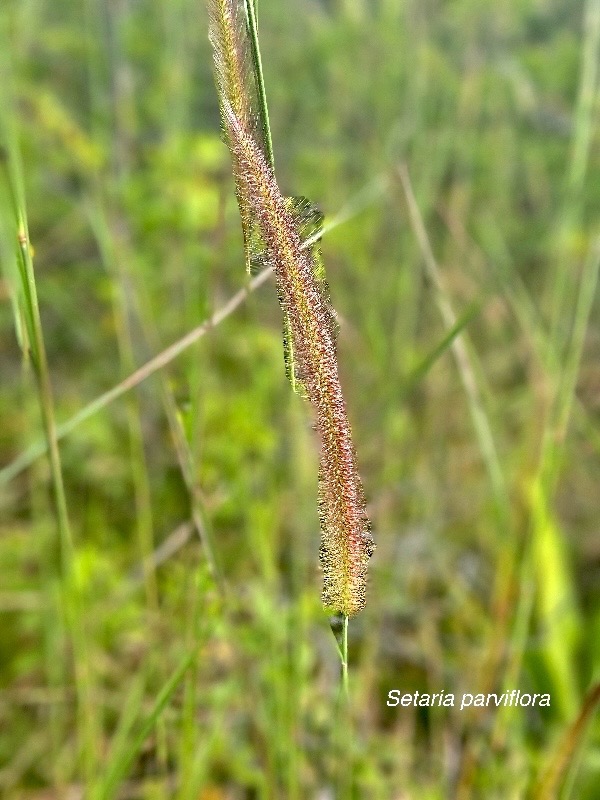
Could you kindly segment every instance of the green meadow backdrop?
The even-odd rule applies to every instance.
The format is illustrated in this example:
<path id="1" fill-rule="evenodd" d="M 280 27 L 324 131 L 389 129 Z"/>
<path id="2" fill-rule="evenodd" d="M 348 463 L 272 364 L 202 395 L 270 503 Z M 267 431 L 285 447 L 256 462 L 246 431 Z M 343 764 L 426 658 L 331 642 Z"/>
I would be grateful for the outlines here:
<path id="1" fill-rule="evenodd" d="M 580 0 L 259 0 L 259 29 L 278 180 L 285 194 L 307 196 L 324 210 L 327 228 L 322 245 L 339 333 L 339 363 L 377 548 L 370 563 L 367 607 L 350 624 L 349 708 L 340 696 L 340 661 L 328 620 L 321 609 L 317 501 L 318 445 L 309 406 L 292 393 L 284 371 L 280 312 L 272 279 L 248 283 L 228 152 L 221 139 L 203 0 L 1 0 L 0 16 L 0 795 L 11 800 L 143 799 L 216 800 L 406 800 L 554 798 L 592 800 L 600 796 L 600 722 L 595 714 L 600 676 L 600 311 L 597 294 L 600 242 L 600 0 Z M 460 710 L 461 695 L 513 691 L 550 694 L 550 707 L 485 704 Z M 454 694 L 455 707 L 386 705 L 390 691 Z M 60 440 L 47 456 L 47 434 Z"/>

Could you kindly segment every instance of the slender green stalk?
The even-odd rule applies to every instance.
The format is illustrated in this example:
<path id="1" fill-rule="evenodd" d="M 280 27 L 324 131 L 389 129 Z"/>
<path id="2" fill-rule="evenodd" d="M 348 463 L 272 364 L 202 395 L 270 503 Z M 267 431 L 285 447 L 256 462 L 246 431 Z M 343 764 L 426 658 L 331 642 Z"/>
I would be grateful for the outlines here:
<path id="1" fill-rule="evenodd" d="M 256 0 L 244 0 L 248 19 L 248 33 L 250 41 L 250 50 L 252 54 L 252 63 L 258 96 L 258 106 L 265 150 L 265 156 L 271 169 L 275 170 L 275 159 L 273 155 L 273 140 L 271 136 L 271 126 L 269 122 L 269 109 L 267 105 L 267 95 L 265 89 L 265 82 L 262 69 L 262 61 L 260 55 L 260 48 L 258 44 L 258 25 L 256 19 Z"/>
<path id="2" fill-rule="evenodd" d="M 245 0 L 245 4 L 248 23 L 248 29 L 255 81 L 257 88 L 260 118 L 264 144 L 266 160 L 272 170 L 274 170 L 274 158 L 271 133 L 266 95 L 259 44 L 256 12 L 257 8 L 257 0 Z"/>
<path id="3" fill-rule="evenodd" d="M 81 728 L 83 732 L 82 748 L 87 781 L 91 784 L 96 764 L 95 712 L 91 696 L 91 667 L 84 628 L 80 594 L 74 569 L 74 547 L 69 518 L 58 440 L 53 394 L 40 314 L 24 195 L 22 188 L 20 161 L 16 144 L 10 141 L 11 153 L 0 151 L 0 162 L 4 170 L 9 199 L 12 206 L 17 244 L 17 263 L 20 282 L 18 293 L 28 339 L 28 352 L 36 380 L 49 460 L 61 555 L 60 559 L 64 609 L 73 644 L 75 677 Z"/>
<path id="4" fill-rule="evenodd" d="M 174 443 L 181 472 L 189 494 L 192 521 L 201 541 L 211 576 L 222 597 L 226 597 L 227 589 L 225 579 L 217 558 L 210 523 L 204 507 L 201 490 L 196 477 L 196 466 L 193 452 L 186 436 L 183 423 L 172 391 L 167 380 L 161 376 L 161 393 L 164 407 Z"/>
<path id="5" fill-rule="evenodd" d="M 9 165 L 7 153 L 1 153 L 0 162 L 4 169 L 7 187 L 12 204 L 16 225 L 18 264 L 23 300 L 23 314 L 27 329 L 31 359 L 38 387 L 43 422 L 50 464 L 58 526 L 61 540 L 62 566 L 65 573 L 71 570 L 73 551 L 73 544 L 67 508 L 56 427 L 53 396 L 48 366 L 37 295 L 37 291 L 26 214 L 23 203 L 20 199 L 15 177 Z"/>
<path id="6" fill-rule="evenodd" d="M 336 796 L 343 800 L 349 800 L 352 796 L 352 758 L 349 743 L 348 733 L 352 726 L 350 710 L 349 680 L 348 633 L 349 619 L 348 615 L 338 615 L 331 620 L 331 626 L 340 660 L 341 669 L 340 684 L 332 730 L 334 751 L 336 755 L 334 770 L 332 778 L 336 786 Z"/>
<path id="7" fill-rule="evenodd" d="M 342 659 L 341 658 L 342 676 L 342 686 L 343 692 L 347 702 L 349 697 L 348 668 L 348 629 L 349 617 L 345 614 L 343 620 L 342 645 L 341 653 Z"/>
<path id="8" fill-rule="evenodd" d="M 341 670 L 341 682 L 342 696 L 347 707 L 349 696 L 348 665 L 348 633 L 349 615 L 335 615 L 330 618 L 330 626 L 333 634 L 337 652 L 340 660 Z"/>

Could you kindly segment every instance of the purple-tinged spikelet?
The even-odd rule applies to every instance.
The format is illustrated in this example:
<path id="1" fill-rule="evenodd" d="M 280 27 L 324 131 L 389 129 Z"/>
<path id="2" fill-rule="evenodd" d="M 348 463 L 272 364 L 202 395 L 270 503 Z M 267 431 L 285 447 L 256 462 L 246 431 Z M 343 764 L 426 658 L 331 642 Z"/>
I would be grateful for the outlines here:
<path id="1" fill-rule="evenodd" d="M 302 205 L 293 203 L 282 195 L 256 136 L 256 128 L 246 110 L 231 102 L 228 93 L 222 92 L 222 78 L 218 82 L 221 101 L 222 120 L 232 155 L 237 191 L 258 232 L 265 259 L 274 269 L 279 297 L 293 354 L 294 375 L 314 408 L 321 445 L 319 480 L 319 507 L 322 537 L 320 555 L 324 573 L 323 604 L 329 611 L 351 616 L 359 612 L 365 604 L 367 563 L 374 547 L 337 368 L 334 325 L 317 249 L 304 244 L 302 230 L 309 223 L 302 215 Z M 227 19 L 234 19 L 232 8 L 237 5 L 234 1 L 210 0 L 214 18 L 217 8 L 229 8 Z M 224 44 L 215 43 L 214 30 L 222 30 L 213 21 L 212 36 L 217 64 L 223 63 Z"/>

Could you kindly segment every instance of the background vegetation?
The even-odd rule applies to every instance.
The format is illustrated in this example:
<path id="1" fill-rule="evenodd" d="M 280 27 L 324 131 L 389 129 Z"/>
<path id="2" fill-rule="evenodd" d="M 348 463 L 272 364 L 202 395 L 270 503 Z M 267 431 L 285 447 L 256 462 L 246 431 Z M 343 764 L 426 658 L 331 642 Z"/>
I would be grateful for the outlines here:
<path id="1" fill-rule="evenodd" d="M 60 441 L 61 471 L 44 456 L 13 462 L 57 422 L 62 424 L 208 317 L 245 285 L 241 232 L 226 149 L 220 141 L 205 9 L 202 0 L 4 0 L 0 8 L 0 129 L 4 138 L 0 238 L 4 278 L 0 285 L 0 509 L 0 793 L 7 798 L 416 798 L 599 797 L 600 728 L 588 690 L 600 676 L 600 312 L 595 294 L 600 248 L 600 162 L 599 115 L 600 1 L 522 0 L 492 4 L 471 0 L 260 0 L 259 21 L 278 175 L 283 191 L 315 199 L 337 225 L 322 240 L 332 297 L 341 322 L 338 356 L 376 539 L 367 609 L 350 625 L 350 722 L 339 715 L 339 656 L 320 602 L 316 492 L 317 453 L 308 407 L 292 393 L 284 375 L 279 310 L 271 281 L 244 297 L 237 309 L 153 375 L 77 425 Z M 385 702 L 390 689 L 455 692 L 512 690 L 551 693 L 550 709 L 392 709 Z M 54 402 L 43 389 L 43 358 L 35 340 L 35 303 L 25 281 L 32 256 Z M 20 272 L 7 174 L 27 212 L 33 252 L 21 247 Z M 68 519 L 56 513 L 52 490 L 60 495 L 62 474 Z"/>

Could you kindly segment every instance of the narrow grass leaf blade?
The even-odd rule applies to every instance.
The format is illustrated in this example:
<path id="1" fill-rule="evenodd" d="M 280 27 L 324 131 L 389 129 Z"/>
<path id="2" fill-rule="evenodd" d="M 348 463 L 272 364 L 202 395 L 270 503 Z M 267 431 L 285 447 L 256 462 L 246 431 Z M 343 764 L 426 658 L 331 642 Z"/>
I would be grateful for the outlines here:
<path id="1" fill-rule="evenodd" d="M 425 376 L 436 362 L 452 345 L 457 336 L 461 333 L 480 312 L 481 308 L 479 304 L 472 304 L 448 331 L 439 343 L 423 359 L 411 372 L 407 378 L 404 390 L 405 395 L 410 394 Z"/>
<path id="2" fill-rule="evenodd" d="M 533 800 L 545 800 L 559 796 L 560 785 L 564 778 L 567 771 L 575 756 L 577 749 L 581 746 L 588 725 L 597 707 L 600 703 L 600 683 L 596 683 L 588 692 L 584 699 L 580 712 L 572 724 L 568 726 L 556 752 L 552 756 L 549 764 L 539 781 L 532 794 Z"/>
<path id="3" fill-rule="evenodd" d="M 186 672 L 192 664 L 197 655 L 196 651 L 192 651 L 184 657 L 171 677 L 165 684 L 159 694 L 151 711 L 137 734 L 130 743 L 128 748 L 122 750 L 108 773 L 101 796 L 102 800 L 108 800 L 113 797 L 119 785 L 125 777 L 139 753 L 145 741 L 162 713 L 183 679 Z"/>

